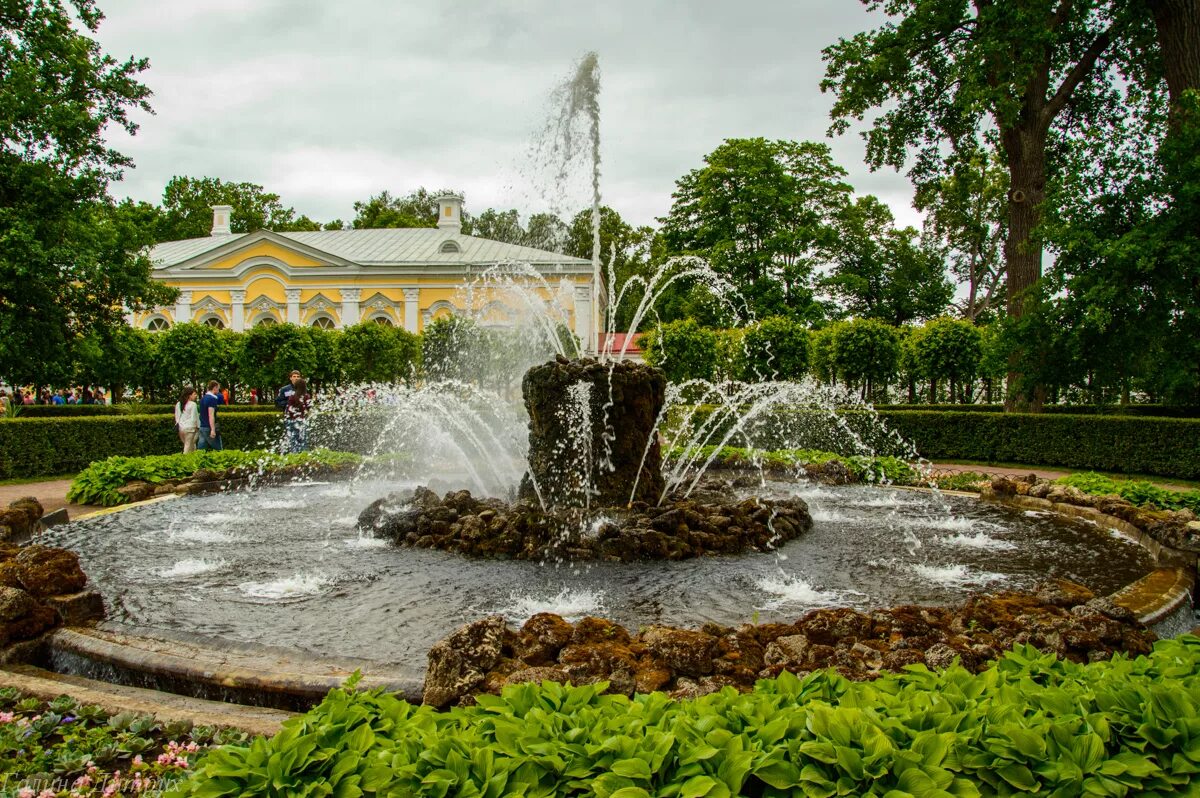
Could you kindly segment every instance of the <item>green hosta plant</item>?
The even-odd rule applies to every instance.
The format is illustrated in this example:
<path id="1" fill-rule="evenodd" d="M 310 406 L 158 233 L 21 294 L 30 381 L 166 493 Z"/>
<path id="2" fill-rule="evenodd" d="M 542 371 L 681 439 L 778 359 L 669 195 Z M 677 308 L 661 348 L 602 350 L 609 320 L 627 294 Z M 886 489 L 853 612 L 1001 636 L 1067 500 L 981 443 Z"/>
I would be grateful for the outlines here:
<path id="1" fill-rule="evenodd" d="M 416 796 L 599 796 L 603 798 L 734 796 L 872 796 L 876 797 L 1048 795 L 1145 796 L 1194 795 L 1200 792 L 1200 639 L 1189 637 L 1159 642 L 1150 656 L 1079 665 L 1020 646 L 978 676 L 956 666 L 937 673 L 918 665 L 870 682 L 849 682 L 832 670 L 762 681 L 746 695 L 729 688 L 692 701 L 674 701 L 659 693 L 630 698 L 603 694 L 604 684 L 571 687 L 552 683 L 512 685 L 500 696 L 479 696 L 477 705 L 440 713 L 377 691 L 333 690 L 317 708 L 288 722 L 276 737 L 223 747 L 209 755 L 173 796 L 393 795 Z"/>
<path id="2" fill-rule="evenodd" d="M 1091 495 L 1117 495 L 1136 505 L 1151 507 L 1164 510 L 1178 510 L 1189 509 L 1200 513 L 1200 491 L 1176 491 L 1167 489 L 1146 481 L 1117 480 L 1091 472 L 1085 472 L 1070 475 L 1058 479 L 1056 483 L 1075 487 Z"/>
<path id="3" fill-rule="evenodd" d="M 125 457 L 117 456 L 94 462 L 75 478 L 68 493 L 68 499 L 73 502 L 111 506 L 120 504 L 129 500 L 117 490 L 132 481 L 160 483 L 166 480 L 190 477 L 201 469 L 222 470 L 238 467 L 263 471 L 292 466 L 335 466 L 361 463 L 361 458 L 356 454 L 319 449 L 309 452 L 285 455 L 267 451 L 207 450 L 183 454 Z"/>

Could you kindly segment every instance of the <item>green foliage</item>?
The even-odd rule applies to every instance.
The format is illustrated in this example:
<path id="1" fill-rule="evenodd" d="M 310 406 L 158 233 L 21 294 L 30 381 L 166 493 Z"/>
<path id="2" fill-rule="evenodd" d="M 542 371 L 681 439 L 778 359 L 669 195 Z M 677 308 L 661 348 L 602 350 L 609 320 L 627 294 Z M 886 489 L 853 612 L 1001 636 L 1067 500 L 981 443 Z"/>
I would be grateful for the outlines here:
<path id="1" fill-rule="evenodd" d="M 433 192 L 421 187 L 403 197 L 394 197 L 386 190 L 377 195 L 373 195 L 366 201 L 354 202 L 355 218 L 352 222 L 353 229 L 436 227 L 438 219 L 438 204 L 436 198 L 442 194 L 449 193 L 456 194 L 460 193 L 450 190 Z M 469 220 L 463 219 L 465 233 L 470 234 Z"/>
<path id="2" fill-rule="evenodd" d="M 941 459 L 1028 464 L 1123 473 L 1153 474 L 1186 479 L 1200 479 L 1200 420 L 1186 419 L 1060 414 L 1040 414 L 891 410 L 879 412 L 880 418 L 901 435 L 912 442 L 921 455 L 934 461 Z"/>
<path id="3" fill-rule="evenodd" d="M 213 220 L 212 206 L 227 205 L 232 207 L 229 221 L 232 233 L 245 233 L 260 230 L 269 230 L 278 232 L 320 230 L 320 224 L 302 215 L 298 216 L 293 208 L 284 206 L 279 195 L 265 190 L 263 186 L 248 182 L 225 182 L 218 178 L 175 176 L 165 186 L 157 232 L 157 241 L 172 241 L 210 236 Z"/>
<path id="4" fill-rule="evenodd" d="M 182 448 L 171 415 L 120 415 L 73 418 L 36 418 L 0 419 L 0 479 L 67 474 L 81 471 L 94 461 L 116 455 L 131 456 L 170 454 Z M 264 442 L 277 439 L 281 429 L 280 415 L 272 410 L 268 412 L 221 412 L 221 432 L 225 445 L 231 448 L 256 448 Z"/>
<path id="5" fill-rule="evenodd" d="M 664 220 L 663 236 L 670 253 L 701 255 L 740 289 L 755 317 L 782 315 L 809 321 L 824 317 L 824 309 L 814 297 L 813 272 L 836 237 L 831 221 L 845 204 L 852 188 L 843 181 L 847 173 L 834 162 L 828 145 L 815 142 L 772 141 L 762 138 L 728 139 L 704 158 L 705 165 L 678 179 L 670 213 Z"/>
<path id="6" fill-rule="evenodd" d="M 350 383 L 408 381 L 414 379 L 420 362 L 421 342 L 417 336 L 405 330 L 372 321 L 367 321 L 344 329 L 338 338 L 338 353 L 340 361 L 344 364 L 344 378 Z"/>
<path id="7" fill-rule="evenodd" d="M 123 305 L 134 308 L 170 302 L 175 291 L 151 279 L 149 261 L 142 252 L 152 236 L 132 204 L 116 205 L 107 194 L 108 186 L 132 162 L 106 144 L 113 131 L 137 132 L 130 110 L 148 111 L 150 90 L 137 79 L 149 62 L 134 57 L 120 62 L 103 51 L 95 38 L 102 16 L 91 0 L 73 2 L 13 0 L 0 9 L 0 184 L 0 367 L 0 376 L 14 383 L 61 381 L 69 377 L 68 355 L 76 337 L 123 322 Z"/>
<path id="8" fill-rule="evenodd" d="M 663 453 L 669 461 L 698 453 L 702 462 L 713 456 L 713 462 L 730 467 L 751 466 L 793 471 L 807 464 L 821 465 L 831 462 L 844 464 L 855 480 L 862 482 L 883 482 L 906 485 L 919 483 L 919 473 L 908 463 L 894 456 L 846 456 L 831 452 L 809 449 L 764 450 L 730 446 L 718 447 L 712 445 L 699 447 L 698 451 L 685 451 L 677 446 Z"/>
<path id="9" fill-rule="evenodd" d="M 469 382 L 476 378 L 483 368 L 486 345 L 484 331 L 473 321 L 464 317 L 451 315 L 434 320 L 424 328 L 421 340 L 421 355 L 426 376 L 434 380 L 455 380 Z"/>
<path id="10" fill-rule="evenodd" d="M 68 795 L 67 785 L 71 785 L 70 798 L 99 798 L 112 795 L 150 794 L 179 781 L 206 755 L 209 745 L 246 743 L 247 734 L 230 729 L 219 731 L 185 722 L 159 723 L 153 716 L 128 713 L 110 715 L 99 706 L 82 704 L 65 694 L 50 701 L 25 696 L 11 688 L 0 689 L 0 780 L 6 796 Z"/>
<path id="11" fill-rule="evenodd" d="M 713 330 L 699 325 L 691 318 L 663 324 L 649 331 L 641 341 L 647 362 L 663 370 L 668 381 L 679 383 L 694 379 L 712 380 L 715 376 L 718 359 L 718 336 Z"/>
<path id="12" fill-rule="evenodd" d="M 177 390 L 188 384 L 203 393 L 206 384 L 229 362 L 223 359 L 226 353 L 217 329 L 204 324 L 191 322 L 175 325 L 164 331 L 155 334 L 157 344 L 155 348 L 156 371 L 162 384 L 170 386 Z"/>
<path id="13" fill-rule="evenodd" d="M 839 302 L 844 312 L 851 316 L 877 318 L 895 325 L 936 316 L 944 311 L 953 294 L 953 288 L 947 279 L 945 265 L 938 253 L 922 246 L 915 228 L 896 228 L 892 211 L 876 197 L 868 194 L 842 209 L 833 221 L 838 236 L 830 248 L 834 270 L 820 282 Z"/>
<path id="14" fill-rule="evenodd" d="M 897 374 L 900 356 L 899 337 L 894 327 L 875 319 L 856 319 L 852 321 L 839 323 L 832 326 L 832 370 L 843 380 L 852 385 L 862 384 L 866 395 L 870 395 L 872 387 L 884 385 Z"/>
<path id="15" fill-rule="evenodd" d="M 931 321 L 913 333 L 911 342 L 915 375 L 934 383 L 944 380 L 951 384 L 951 400 L 968 401 L 967 386 L 974 381 L 983 358 L 983 337 L 978 327 L 966 320 L 943 317 Z"/>
<path id="16" fill-rule="evenodd" d="M 1200 512 L 1200 490 L 1184 491 L 1169 490 L 1145 481 L 1119 480 L 1090 472 L 1069 475 L 1058 479 L 1057 483 L 1074 487 L 1093 495 L 1118 495 L 1134 504 L 1164 510 L 1189 510 Z"/>
<path id="17" fill-rule="evenodd" d="M 114 456 L 94 462 L 85 469 L 74 479 L 67 495 L 68 500 L 72 502 L 112 506 L 127 502 L 128 498 L 118 493 L 118 489 L 133 481 L 142 481 L 156 484 L 168 480 L 189 477 L 200 469 L 219 470 L 247 467 L 257 472 L 292 466 L 322 465 L 337 466 L 362 462 L 356 454 L 318 449 L 309 452 L 285 454 L 260 450 L 197 451 L 192 453 L 134 457 Z"/>
<path id="18" fill-rule="evenodd" d="M 753 323 L 745 328 L 743 340 L 745 353 L 742 373 L 743 379 L 760 380 L 800 380 L 809 370 L 810 351 L 809 332 L 803 325 L 787 317 L 771 317 Z"/>
<path id="19" fill-rule="evenodd" d="M 313 340 L 307 329 L 291 324 L 256 325 L 243 334 L 238 363 L 239 371 L 245 384 L 267 392 L 262 394 L 265 401 L 273 399 L 273 389 L 286 383 L 292 370 L 298 369 L 309 378 L 317 362 Z"/>
<path id="20" fill-rule="evenodd" d="M 1151 656 L 1079 665 L 1020 646 L 976 676 L 955 665 L 939 673 L 917 666 L 867 682 L 850 682 L 829 669 L 799 678 L 787 672 L 743 695 L 731 688 L 690 701 L 674 701 L 659 693 L 629 697 L 601 694 L 605 684 L 572 687 L 550 683 L 509 686 L 500 697 L 481 695 L 476 705 L 440 713 L 379 691 L 333 690 L 315 710 L 288 721 L 275 737 L 213 751 L 171 796 L 219 797 L 316 794 L 344 795 L 473 796 L 602 796 L 606 798 L 782 796 L 969 796 L 1026 794 L 1167 796 L 1189 791 L 1200 766 L 1200 639 L 1189 637 L 1158 642 Z"/>

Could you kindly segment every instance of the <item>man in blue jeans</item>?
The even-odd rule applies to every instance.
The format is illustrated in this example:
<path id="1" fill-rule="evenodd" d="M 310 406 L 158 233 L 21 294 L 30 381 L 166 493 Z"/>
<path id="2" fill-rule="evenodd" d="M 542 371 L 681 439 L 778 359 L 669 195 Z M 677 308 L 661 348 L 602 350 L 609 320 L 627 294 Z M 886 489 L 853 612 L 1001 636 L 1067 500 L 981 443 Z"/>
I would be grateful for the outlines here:
<path id="1" fill-rule="evenodd" d="M 214 380 L 208 383 L 207 391 L 201 400 L 199 409 L 200 421 L 198 449 L 223 450 L 223 444 L 220 434 L 220 429 L 217 418 L 217 408 L 225 402 L 220 392 L 220 383 Z"/>

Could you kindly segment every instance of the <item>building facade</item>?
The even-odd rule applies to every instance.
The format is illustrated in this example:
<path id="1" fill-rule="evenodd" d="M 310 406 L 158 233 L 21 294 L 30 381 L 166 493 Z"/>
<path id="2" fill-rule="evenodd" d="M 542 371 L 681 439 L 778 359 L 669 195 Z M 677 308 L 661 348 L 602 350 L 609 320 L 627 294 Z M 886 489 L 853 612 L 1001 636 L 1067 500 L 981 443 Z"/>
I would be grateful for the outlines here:
<path id="1" fill-rule="evenodd" d="M 230 206 L 215 206 L 212 233 L 209 237 L 158 244 L 150 252 L 154 277 L 180 290 L 175 305 L 129 314 L 131 325 L 155 331 L 182 322 L 198 322 L 239 332 L 261 324 L 288 323 L 339 329 L 367 320 L 393 325 L 418 333 L 435 318 L 471 310 L 493 324 L 504 325 L 521 312 L 517 302 L 495 287 L 472 288 L 486 271 L 502 264 L 523 264 L 528 290 L 561 306 L 562 317 L 581 340 L 594 347 L 593 321 L 597 294 L 590 261 L 541 250 L 468 236 L 461 233 L 462 197 L 447 195 L 439 197 L 438 227 L 277 233 L 265 231 L 237 235 L 230 232 Z"/>

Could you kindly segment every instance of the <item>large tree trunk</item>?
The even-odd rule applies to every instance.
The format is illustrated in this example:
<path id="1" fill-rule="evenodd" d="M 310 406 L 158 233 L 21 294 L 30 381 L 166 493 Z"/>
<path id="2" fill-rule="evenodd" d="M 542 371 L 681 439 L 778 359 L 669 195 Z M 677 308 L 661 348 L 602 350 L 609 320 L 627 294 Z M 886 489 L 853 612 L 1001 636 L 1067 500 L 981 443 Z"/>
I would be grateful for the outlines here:
<path id="1" fill-rule="evenodd" d="M 1146 0 L 1155 22 L 1173 116 L 1180 98 L 1186 90 L 1200 88 L 1200 0 Z"/>
<path id="2" fill-rule="evenodd" d="M 1007 272 L 1007 310 L 1010 317 L 1019 318 L 1024 315 L 1027 295 L 1041 276 L 1043 246 L 1037 232 L 1041 221 L 1046 175 L 1046 133 L 1037 125 L 1032 124 L 1025 127 L 1037 129 L 1014 129 L 1004 133 L 1003 142 L 1011 180 L 1008 211 L 1009 228 L 1005 248 Z M 1021 352 L 1011 358 L 1008 377 L 1009 393 L 1006 399 L 1006 409 L 1039 413 L 1044 399 L 1044 391 L 1038 386 L 1024 386 L 1019 364 Z"/>

